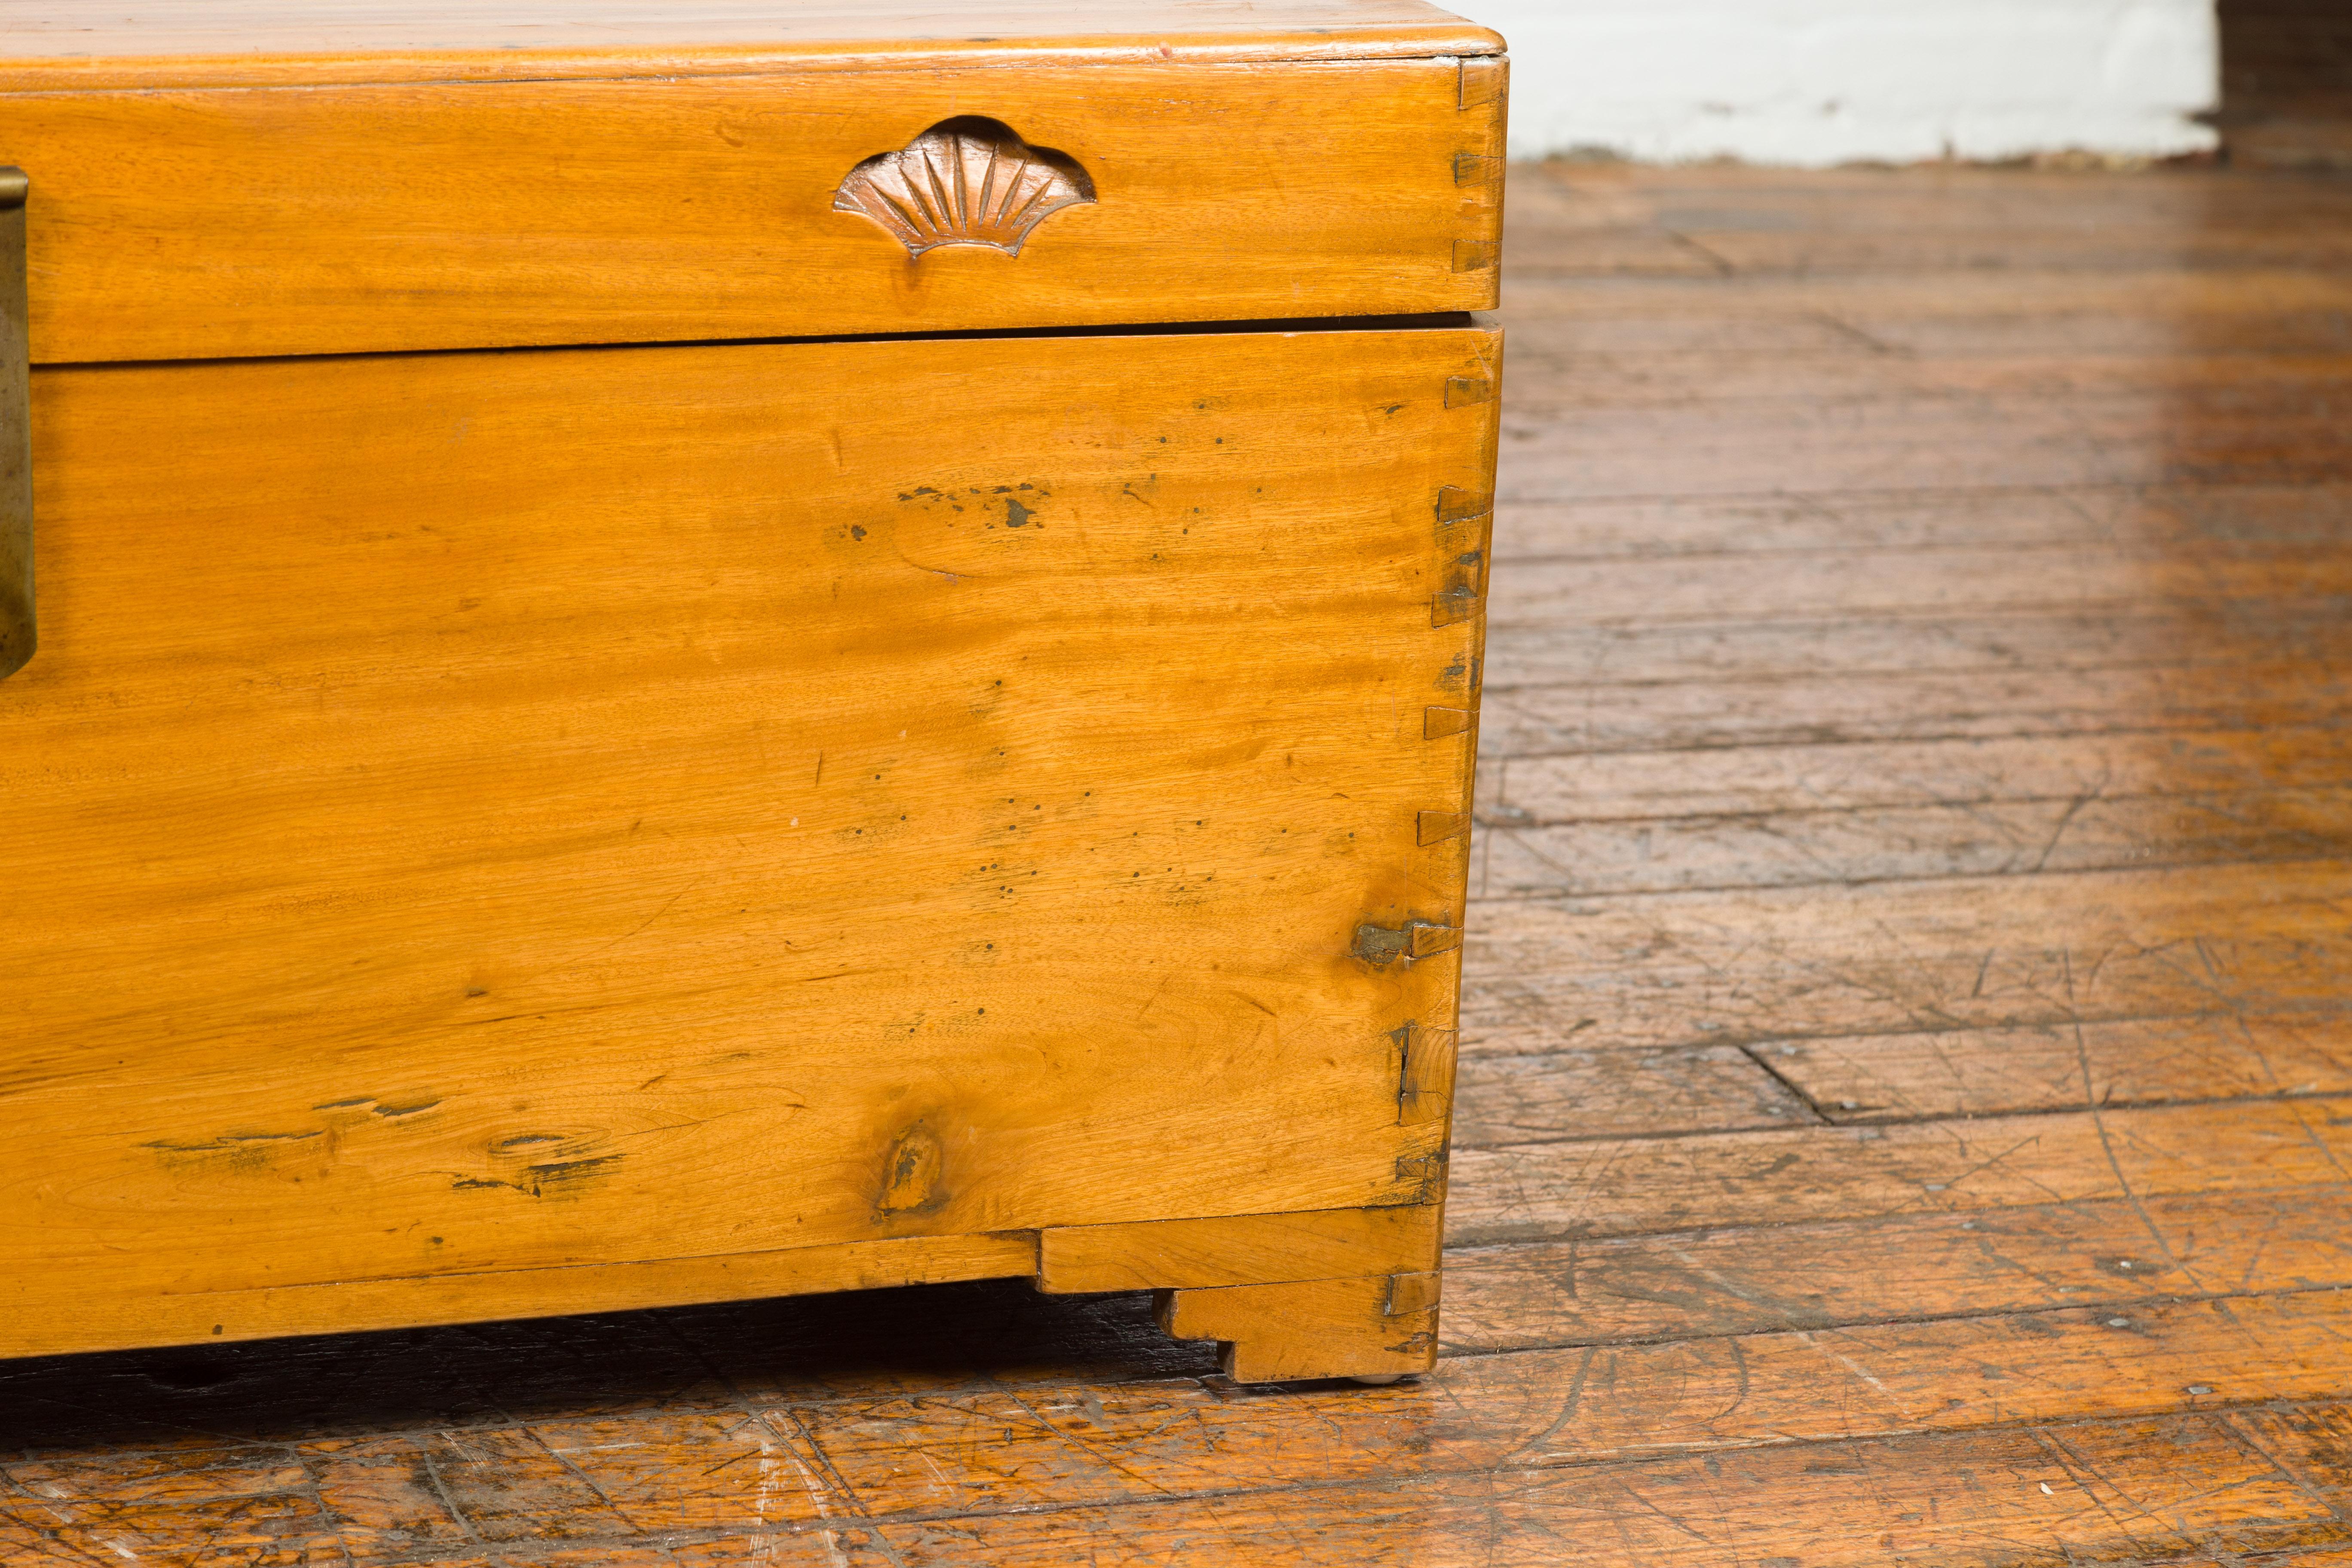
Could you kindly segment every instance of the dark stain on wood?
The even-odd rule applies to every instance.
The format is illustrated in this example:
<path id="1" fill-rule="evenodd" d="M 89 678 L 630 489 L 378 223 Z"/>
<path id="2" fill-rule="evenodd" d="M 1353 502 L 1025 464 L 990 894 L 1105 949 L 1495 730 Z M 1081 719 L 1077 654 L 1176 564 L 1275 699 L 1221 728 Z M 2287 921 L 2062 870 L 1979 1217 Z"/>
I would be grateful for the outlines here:
<path id="1" fill-rule="evenodd" d="M 948 1195 L 941 1184 L 945 1153 L 940 1139 L 924 1122 L 918 1121 L 894 1141 L 884 1159 L 877 1212 L 886 1217 L 929 1215 L 945 1205 Z"/>
<path id="2" fill-rule="evenodd" d="M 225 1133 L 209 1139 L 184 1141 L 159 1140 L 142 1143 L 166 1166 L 183 1169 L 225 1169 L 241 1173 L 255 1173 L 269 1169 L 276 1155 L 290 1148 L 302 1146 L 327 1135 L 320 1131 L 288 1132 L 242 1131 Z"/>

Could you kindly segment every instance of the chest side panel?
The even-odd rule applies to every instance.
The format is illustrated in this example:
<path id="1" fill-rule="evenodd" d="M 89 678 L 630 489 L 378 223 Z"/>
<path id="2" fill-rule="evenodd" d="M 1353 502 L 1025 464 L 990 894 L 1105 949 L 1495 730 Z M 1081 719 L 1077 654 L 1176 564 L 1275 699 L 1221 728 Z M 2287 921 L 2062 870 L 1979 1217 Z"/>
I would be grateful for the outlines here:
<path id="1" fill-rule="evenodd" d="M 1415 1201 L 1435 1183 L 1444 1125 L 1401 1110 L 1400 1058 L 1415 1027 L 1450 1027 L 1475 683 L 1496 340 L 1461 330 L 631 350 L 48 371 L 35 376 L 45 648 L 0 694 L 0 871 L 38 915 L 0 928 L 12 1004 L 0 1079 L 0 1323 L 131 1295 L 701 1255 L 886 1237 Z"/>
<path id="2" fill-rule="evenodd" d="M 0 158 L 27 170 L 33 355 L 52 363 L 1413 313 L 1483 309 L 1494 302 L 1500 184 L 1500 61 L 1406 59 L 1347 62 L 1034 64 L 684 79 L 9 95 L 0 123 Z"/>

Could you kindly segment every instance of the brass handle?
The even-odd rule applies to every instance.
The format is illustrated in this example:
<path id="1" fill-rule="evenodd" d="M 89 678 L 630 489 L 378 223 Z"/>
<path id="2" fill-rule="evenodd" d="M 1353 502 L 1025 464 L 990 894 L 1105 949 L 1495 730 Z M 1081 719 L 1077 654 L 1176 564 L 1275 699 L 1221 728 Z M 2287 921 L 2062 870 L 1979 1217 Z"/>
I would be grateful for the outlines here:
<path id="1" fill-rule="evenodd" d="M 17 671 L 32 658 L 36 646 L 34 587 L 32 469 L 30 431 L 28 310 L 25 223 L 29 178 L 21 168 L 0 166 L 0 679 Z"/>

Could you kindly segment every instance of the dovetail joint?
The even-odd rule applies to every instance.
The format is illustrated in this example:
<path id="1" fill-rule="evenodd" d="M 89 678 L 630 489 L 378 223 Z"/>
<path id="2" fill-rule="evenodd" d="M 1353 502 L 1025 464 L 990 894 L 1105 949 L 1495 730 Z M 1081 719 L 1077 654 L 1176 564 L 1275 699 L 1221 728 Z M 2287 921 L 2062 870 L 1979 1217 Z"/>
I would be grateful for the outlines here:
<path id="1" fill-rule="evenodd" d="M 1447 379 L 1443 405 L 1448 408 L 1470 406 L 1492 401 L 1495 394 L 1495 383 L 1491 378 L 1457 376 Z"/>
<path id="2" fill-rule="evenodd" d="M 1456 927 L 1411 919 L 1396 929 L 1368 923 L 1358 926 L 1352 949 L 1353 954 L 1379 967 L 1401 961 L 1410 965 L 1412 962 L 1454 951 L 1459 945 L 1462 932 Z"/>
<path id="3" fill-rule="evenodd" d="M 1437 491 L 1435 519 L 1441 527 L 1489 516 L 1493 510 L 1492 496 L 1482 495 L 1453 486 L 1444 486 Z"/>
<path id="4" fill-rule="evenodd" d="M 1461 58 L 1457 68 L 1457 106 L 1461 111 L 1499 102 L 1507 89 L 1507 59 L 1501 57 L 1485 56 Z"/>
<path id="5" fill-rule="evenodd" d="M 1442 627 L 1458 624 L 1475 618 L 1484 607 L 1484 599 L 1465 587 L 1459 587 L 1434 596 L 1432 601 L 1432 627 Z"/>
<path id="6" fill-rule="evenodd" d="M 1401 1155 L 1394 1163 L 1394 1172 L 1397 1182 L 1415 1184 L 1400 1204 L 1381 1206 L 1417 1206 L 1440 1201 L 1443 1197 L 1448 1169 L 1447 1155 L 1442 1152 Z"/>
<path id="7" fill-rule="evenodd" d="M 1496 242 L 1458 240 L 1454 243 L 1452 271 L 1462 273 L 1494 269 L 1497 264 L 1499 247 Z"/>
<path id="8" fill-rule="evenodd" d="M 1400 1316 L 1429 1310 L 1440 1305 L 1442 1275 L 1435 1271 L 1396 1274 L 1389 1277 L 1383 1316 Z"/>
<path id="9" fill-rule="evenodd" d="M 1457 187 L 1492 184 L 1500 175 L 1504 160 L 1491 155 L 1467 152 L 1456 153 L 1454 162 L 1454 181 Z"/>
<path id="10" fill-rule="evenodd" d="M 1426 847 L 1444 842 L 1459 837 L 1467 832 L 1472 825 L 1472 816 L 1465 813 L 1422 811 L 1416 815 L 1417 845 Z"/>
<path id="11" fill-rule="evenodd" d="M 1413 1125 L 1444 1121 L 1450 1112 L 1458 1049 L 1458 1030 L 1435 1029 L 1410 1021 L 1391 1035 L 1399 1047 L 1398 1125 Z"/>

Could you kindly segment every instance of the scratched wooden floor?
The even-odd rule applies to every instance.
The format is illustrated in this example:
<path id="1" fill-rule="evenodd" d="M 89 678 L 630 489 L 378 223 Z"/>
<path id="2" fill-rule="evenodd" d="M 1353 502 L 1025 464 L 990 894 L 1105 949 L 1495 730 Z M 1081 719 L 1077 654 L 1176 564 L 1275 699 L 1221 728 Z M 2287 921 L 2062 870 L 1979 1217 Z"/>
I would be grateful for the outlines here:
<path id="1" fill-rule="evenodd" d="M 2340 0 L 2218 0 L 2217 9 L 2222 68 L 2221 112 L 2212 117 L 2233 163 L 2249 167 L 2352 170 L 2352 8 Z"/>
<path id="2" fill-rule="evenodd" d="M 1206 1349 L 1160 1342 L 1140 1298 L 1045 1299 L 1011 1283 L 316 1342 L 0 1364 L 0 1560 L 8 1563 L 893 1564 L 2205 1564 L 2352 1565 L 2352 181 L 2252 174 L 1759 173 L 1523 169 L 1512 197 L 1511 360 L 1444 1364 L 1419 1385 L 1252 1391 L 1221 1384 Z"/>

